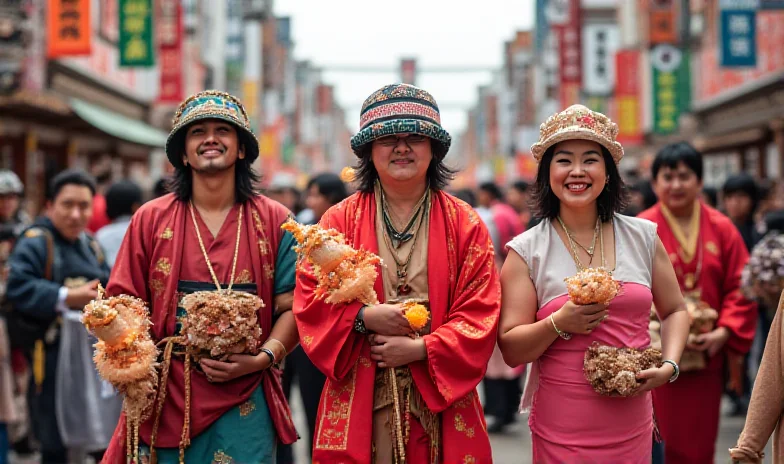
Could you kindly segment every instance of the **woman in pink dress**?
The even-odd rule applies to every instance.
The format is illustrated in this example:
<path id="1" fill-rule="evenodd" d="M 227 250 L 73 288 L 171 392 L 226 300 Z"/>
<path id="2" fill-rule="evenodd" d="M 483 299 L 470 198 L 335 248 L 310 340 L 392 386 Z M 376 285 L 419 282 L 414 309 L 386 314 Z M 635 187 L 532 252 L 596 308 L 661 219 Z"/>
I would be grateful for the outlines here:
<path id="1" fill-rule="evenodd" d="M 624 202 L 623 185 L 617 167 L 624 150 L 615 140 L 617 126 L 605 116 L 577 104 L 549 118 L 541 128 L 540 139 L 531 149 L 539 165 L 533 198 L 543 222 L 509 242 L 511 251 L 502 269 L 502 311 L 499 332 L 499 345 L 505 360 L 511 367 L 532 362 L 521 408 L 530 412 L 534 463 L 596 463 L 639 464 L 650 463 L 654 422 L 650 390 L 677 378 L 678 365 L 690 325 L 673 268 L 651 222 L 617 214 Z M 652 301 L 662 322 L 663 366 L 639 372 L 637 392 L 629 397 L 610 397 L 597 394 L 583 375 L 584 352 L 593 342 L 616 347 L 647 348 L 650 344 L 648 328 Z M 608 305 L 579 306 L 569 300 L 564 279 L 587 267 L 606 267 L 622 285 L 622 292 Z"/>

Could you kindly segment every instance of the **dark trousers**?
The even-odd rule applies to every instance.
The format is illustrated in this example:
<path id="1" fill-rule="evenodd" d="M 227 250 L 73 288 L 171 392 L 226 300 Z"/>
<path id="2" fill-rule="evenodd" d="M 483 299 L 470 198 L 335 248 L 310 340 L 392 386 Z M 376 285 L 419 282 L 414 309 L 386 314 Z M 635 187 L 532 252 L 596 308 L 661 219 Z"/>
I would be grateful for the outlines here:
<path id="1" fill-rule="evenodd" d="M 293 383 L 297 382 L 304 407 L 308 425 L 308 431 L 307 435 L 309 447 L 309 457 L 312 452 L 319 402 L 326 378 L 309 359 L 301 347 L 298 347 L 286 357 L 283 373 L 282 385 L 286 397 L 290 399 L 291 395 L 291 387 Z M 293 449 L 292 445 L 279 445 L 277 452 L 277 464 L 294 464 Z"/>
<path id="2" fill-rule="evenodd" d="M 520 378 L 508 379 L 495 379 L 485 377 L 483 380 L 485 403 L 484 409 L 486 414 L 494 417 L 499 424 L 504 425 L 510 424 L 514 422 L 517 414 L 522 393 L 520 385 Z"/>

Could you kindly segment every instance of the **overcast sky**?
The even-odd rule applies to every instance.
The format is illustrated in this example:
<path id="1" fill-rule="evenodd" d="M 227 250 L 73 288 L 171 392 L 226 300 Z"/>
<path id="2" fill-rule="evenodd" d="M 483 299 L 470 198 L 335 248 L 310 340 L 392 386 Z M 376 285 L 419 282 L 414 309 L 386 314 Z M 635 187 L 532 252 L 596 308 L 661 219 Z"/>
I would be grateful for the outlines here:
<path id="1" fill-rule="evenodd" d="M 291 16 L 296 58 L 310 60 L 315 66 L 356 65 L 398 69 L 400 57 L 417 57 L 419 69 L 429 66 L 457 66 L 499 68 L 503 61 L 503 42 L 512 39 L 516 30 L 532 29 L 534 18 L 533 0 L 483 0 L 468 2 L 449 0 L 397 0 L 391 1 L 355 0 L 277 0 L 273 8 L 278 16 Z M 432 93 L 442 108 L 442 124 L 455 137 L 465 127 L 466 111 L 476 100 L 477 86 L 491 82 L 490 72 L 478 72 L 455 74 L 420 74 L 416 84 Z M 399 82 L 399 72 L 375 73 L 357 73 L 324 70 L 324 81 L 335 86 L 337 100 L 347 112 L 347 122 L 351 130 L 357 130 L 361 103 L 373 91 L 388 83 Z"/>

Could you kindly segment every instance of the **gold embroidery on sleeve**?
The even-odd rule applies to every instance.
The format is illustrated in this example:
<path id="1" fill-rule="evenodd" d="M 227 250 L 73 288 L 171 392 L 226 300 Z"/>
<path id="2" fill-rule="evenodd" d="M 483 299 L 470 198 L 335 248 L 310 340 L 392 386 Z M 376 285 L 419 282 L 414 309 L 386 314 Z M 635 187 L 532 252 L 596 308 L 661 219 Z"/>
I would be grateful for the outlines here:
<path id="1" fill-rule="evenodd" d="M 315 447 L 316 449 L 335 450 L 345 450 L 347 446 L 349 428 L 355 389 L 357 367 L 356 363 L 349 374 L 340 382 L 333 382 L 329 379 L 325 386 L 327 393 L 323 400 L 328 402 L 320 414 Z"/>
<path id="2" fill-rule="evenodd" d="M 474 427 L 468 427 L 466 423 L 461 414 L 456 414 L 454 420 L 454 426 L 457 431 L 465 433 L 468 438 L 472 438 L 475 436 L 475 432 Z"/>
<path id="3" fill-rule="evenodd" d="M 307 336 L 302 337 L 302 342 L 304 345 L 309 347 L 313 341 L 314 337 L 310 335 L 305 335 Z"/>
<path id="4" fill-rule="evenodd" d="M 164 257 L 158 260 L 155 267 L 155 270 L 160 272 L 168 277 L 171 272 L 172 266 L 168 258 Z"/>
<path id="5" fill-rule="evenodd" d="M 162 281 L 159 279 L 151 279 L 149 283 L 150 290 L 152 291 L 154 297 L 158 297 L 164 289 L 164 285 Z"/>
<path id="6" fill-rule="evenodd" d="M 160 238 L 166 240 L 171 240 L 173 237 L 173 232 L 171 228 L 167 227 L 166 227 L 162 233 L 161 232 Z"/>
<path id="7" fill-rule="evenodd" d="M 234 282 L 238 284 L 251 283 L 252 280 L 250 272 L 248 269 L 243 269 L 236 278 Z"/>

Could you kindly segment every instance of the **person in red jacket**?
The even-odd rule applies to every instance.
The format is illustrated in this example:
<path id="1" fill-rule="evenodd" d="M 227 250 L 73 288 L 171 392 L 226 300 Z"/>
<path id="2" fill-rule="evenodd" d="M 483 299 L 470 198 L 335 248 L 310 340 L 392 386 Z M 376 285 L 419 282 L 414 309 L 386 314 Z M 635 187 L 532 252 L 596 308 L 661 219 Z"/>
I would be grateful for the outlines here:
<path id="1" fill-rule="evenodd" d="M 757 317 L 756 304 L 744 297 L 740 290 L 740 274 L 749 257 L 742 238 L 730 219 L 698 200 L 702 185 L 703 163 L 701 154 L 689 144 L 682 142 L 664 147 L 657 155 L 652 165 L 653 186 L 660 202 L 638 216 L 657 223 L 659 236 L 669 255 L 685 297 L 706 303 L 719 313 L 714 330 L 699 335 L 688 345 L 686 351 L 701 352 L 705 357 L 705 368 L 681 373 L 678 382 L 665 385 L 653 392 L 655 412 L 663 439 L 666 464 L 712 464 L 718 430 L 725 363 L 729 367 L 732 387 L 739 390 L 743 356 L 750 350 L 755 332 Z"/>

